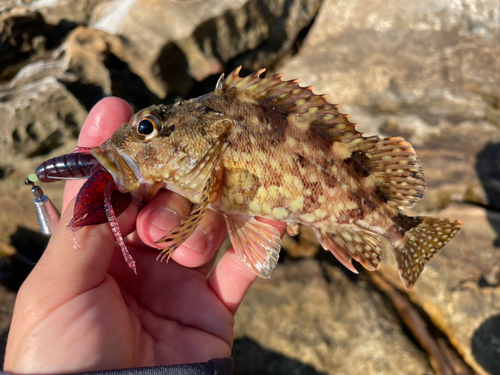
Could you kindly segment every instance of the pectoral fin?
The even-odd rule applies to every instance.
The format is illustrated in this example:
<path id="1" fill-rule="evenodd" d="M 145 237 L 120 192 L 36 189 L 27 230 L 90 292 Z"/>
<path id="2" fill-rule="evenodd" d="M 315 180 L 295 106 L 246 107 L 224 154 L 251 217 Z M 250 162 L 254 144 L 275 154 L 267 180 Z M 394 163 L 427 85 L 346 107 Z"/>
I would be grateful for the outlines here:
<path id="1" fill-rule="evenodd" d="M 225 216 L 229 234 L 232 244 L 241 261 L 247 264 L 256 275 L 262 278 L 269 278 L 278 261 L 281 247 L 281 241 L 279 231 L 270 225 L 258 221 L 251 217 L 235 215 Z"/>
<path id="2" fill-rule="evenodd" d="M 222 133 L 214 142 L 212 146 L 192 169 L 186 168 L 185 172 L 177 174 L 173 185 L 179 189 L 179 193 L 189 198 L 196 198 L 207 180 L 207 176 L 216 168 L 221 154 L 227 146 L 226 140 L 226 133 Z M 232 121 L 228 120 L 218 121 L 220 127 L 219 132 L 225 131 L 230 128 Z M 185 163 L 189 163 L 188 158 L 187 158 Z"/>
<path id="3" fill-rule="evenodd" d="M 171 229 L 169 233 L 154 243 L 169 243 L 169 246 L 161 251 L 157 258 L 161 261 L 166 258 L 168 260 L 174 251 L 185 241 L 189 238 L 201 221 L 208 207 L 217 184 L 216 171 L 213 170 L 202 192 L 200 202 L 194 205 L 189 215 L 185 219 L 181 221 L 179 225 Z"/>
<path id="4" fill-rule="evenodd" d="M 368 270 L 372 271 L 377 269 L 381 260 L 381 244 L 377 234 L 361 229 L 353 225 L 333 225 L 325 229 L 314 229 L 319 241 L 323 247 L 331 252 L 343 265 L 354 273 L 358 273 L 351 263 L 353 258 L 363 265 Z"/>

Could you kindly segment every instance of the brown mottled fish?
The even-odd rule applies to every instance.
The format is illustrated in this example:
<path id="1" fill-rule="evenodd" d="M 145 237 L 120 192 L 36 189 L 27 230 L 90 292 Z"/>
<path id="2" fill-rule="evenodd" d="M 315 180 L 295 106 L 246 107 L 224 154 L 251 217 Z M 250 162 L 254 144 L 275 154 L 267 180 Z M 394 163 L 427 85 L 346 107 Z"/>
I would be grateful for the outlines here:
<path id="1" fill-rule="evenodd" d="M 269 277 L 277 262 L 281 244 L 279 233 L 274 227 L 254 220 L 256 216 L 289 223 L 289 234 L 296 234 L 297 222 L 312 227 L 323 247 L 332 252 L 350 271 L 357 272 L 351 263 L 353 258 L 369 270 L 377 269 L 381 259 L 380 234 L 391 242 L 401 278 L 407 289 L 413 286 L 427 261 L 443 247 L 461 228 L 462 223 L 456 220 L 434 217 L 407 217 L 400 211 L 412 207 L 423 197 L 425 186 L 421 165 L 411 145 L 400 137 L 381 139 L 377 136 L 363 137 L 345 115 L 338 112 L 338 106 L 327 103 L 324 95 L 314 95 L 309 87 L 299 87 L 298 80 L 282 81 L 283 73 L 259 79 L 264 69 L 243 78 L 239 77 L 239 67 L 225 79 L 223 74 L 212 93 L 171 105 L 151 106 L 136 113 L 129 123 L 123 124 L 106 143 L 91 152 L 112 175 L 121 192 L 130 193 L 136 202 L 150 201 L 162 187 L 178 193 L 195 203 L 189 216 L 158 242 L 167 242 L 171 245 L 162 251 L 162 258 L 168 256 L 192 234 L 208 208 L 224 214 L 232 243 L 239 257 L 260 277 Z"/>

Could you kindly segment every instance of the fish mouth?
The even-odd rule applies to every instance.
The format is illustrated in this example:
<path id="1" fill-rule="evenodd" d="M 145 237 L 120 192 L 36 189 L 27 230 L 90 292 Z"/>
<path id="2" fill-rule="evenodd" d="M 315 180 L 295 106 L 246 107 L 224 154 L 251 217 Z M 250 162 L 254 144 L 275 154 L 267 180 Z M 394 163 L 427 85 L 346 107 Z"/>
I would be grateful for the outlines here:
<path id="1" fill-rule="evenodd" d="M 92 154 L 99 162 L 112 176 L 120 192 L 127 193 L 138 189 L 141 185 L 140 180 L 135 176 L 141 176 L 142 174 L 139 167 L 135 161 L 126 155 L 122 154 L 114 147 L 106 143 L 98 147 L 94 147 L 90 150 Z"/>

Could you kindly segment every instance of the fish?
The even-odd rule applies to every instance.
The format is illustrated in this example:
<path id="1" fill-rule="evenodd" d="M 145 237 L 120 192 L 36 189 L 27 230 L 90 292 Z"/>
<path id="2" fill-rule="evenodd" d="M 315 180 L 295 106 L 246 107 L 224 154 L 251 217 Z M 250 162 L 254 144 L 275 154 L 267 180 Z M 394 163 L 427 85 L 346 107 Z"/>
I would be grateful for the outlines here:
<path id="1" fill-rule="evenodd" d="M 358 273 L 351 261 L 355 260 L 370 271 L 377 270 L 381 261 L 381 236 L 390 242 L 400 278 L 408 290 L 414 285 L 427 262 L 453 238 L 463 225 L 460 221 L 441 217 L 406 216 L 402 211 L 411 208 L 423 198 L 426 187 L 421 164 L 412 146 L 401 137 L 381 138 L 377 136 L 364 137 L 334 103 L 326 102 L 326 95 L 315 95 L 311 87 L 301 87 L 298 80 L 283 81 L 283 73 L 262 77 L 265 68 L 243 78 L 239 76 L 241 66 L 227 76 L 222 74 L 212 93 L 170 105 L 154 105 L 138 111 L 129 122 L 124 124 L 102 145 L 91 149 L 92 154 L 112 176 L 120 193 L 129 193 L 135 202 L 142 204 L 151 200 L 162 189 L 168 189 L 189 199 L 194 204 L 189 216 L 156 243 L 169 245 L 159 254 L 160 259 L 168 258 L 196 229 L 208 208 L 224 215 L 231 242 L 240 259 L 259 277 L 268 278 L 278 261 L 281 244 L 280 233 L 273 227 L 254 218 L 261 217 L 287 223 L 288 234 L 295 235 L 298 231 L 298 224 L 309 226 L 313 229 L 322 247 L 331 252 L 348 270 Z"/>

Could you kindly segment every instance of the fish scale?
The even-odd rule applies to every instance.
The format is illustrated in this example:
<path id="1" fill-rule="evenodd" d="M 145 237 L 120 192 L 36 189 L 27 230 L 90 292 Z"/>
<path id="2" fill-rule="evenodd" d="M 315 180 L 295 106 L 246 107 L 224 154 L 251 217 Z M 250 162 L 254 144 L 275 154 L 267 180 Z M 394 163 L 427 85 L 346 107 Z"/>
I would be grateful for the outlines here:
<path id="1" fill-rule="evenodd" d="M 411 288 L 428 260 L 440 250 L 462 227 L 461 221 L 443 218 L 406 216 L 400 211 L 414 206 L 424 196 L 425 184 L 421 164 L 411 145 L 400 137 L 382 139 L 376 136 L 364 137 L 336 106 L 327 102 L 324 95 L 315 95 L 310 87 L 299 87 L 298 80 L 282 81 L 282 74 L 261 78 L 264 69 L 242 78 L 238 68 L 226 78 L 222 75 L 212 93 L 168 106 L 152 106 L 138 112 L 103 145 L 92 149 L 92 153 L 113 177 L 121 192 L 128 192 L 136 202 L 150 201 L 160 188 L 166 188 L 187 197 L 196 205 L 189 217 L 163 238 L 171 245 L 161 252 L 168 255 L 182 244 L 200 221 L 207 207 L 224 214 L 232 243 L 239 257 L 259 277 L 269 277 L 277 262 L 281 244 L 278 231 L 270 226 L 255 220 L 257 216 L 288 223 L 291 233 L 298 223 L 312 227 L 323 247 L 331 252 L 350 270 L 357 272 L 352 263 L 353 258 L 369 270 L 377 270 L 381 257 L 380 235 L 391 243 L 400 275 L 405 287 Z"/>

